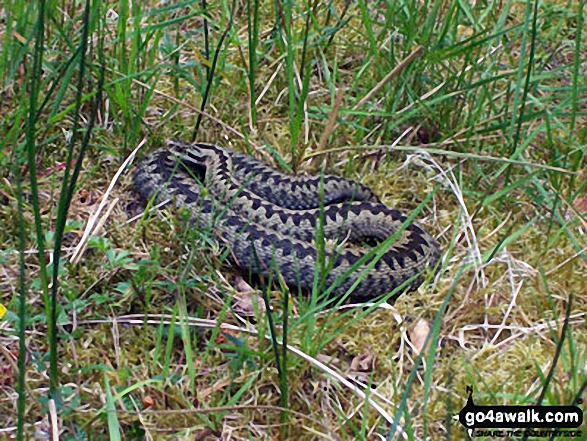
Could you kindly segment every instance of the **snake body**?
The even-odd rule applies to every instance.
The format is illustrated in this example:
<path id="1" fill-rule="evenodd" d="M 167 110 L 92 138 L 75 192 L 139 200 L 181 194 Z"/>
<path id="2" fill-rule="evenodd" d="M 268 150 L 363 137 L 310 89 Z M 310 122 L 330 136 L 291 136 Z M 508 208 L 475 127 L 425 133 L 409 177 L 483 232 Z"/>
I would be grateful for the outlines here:
<path id="1" fill-rule="evenodd" d="M 239 267 L 264 276 L 279 274 L 288 285 L 311 291 L 316 281 L 334 297 L 349 295 L 347 299 L 356 302 L 366 301 L 389 293 L 400 286 L 413 290 L 422 283 L 425 269 L 436 265 L 440 257 L 440 249 L 433 237 L 416 222 L 407 223 L 407 217 L 397 210 L 386 207 L 369 188 L 354 181 L 330 175 L 319 177 L 295 177 L 284 174 L 247 155 L 209 144 L 188 143 L 173 139 L 167 141 L 167 148 L 158 150 L 146 156 L 137 167 L 134 177 L 136 190 L 143 200 L 169 201 L 179 208 L 188 208 L 192 223 L 204 227 L 211 227 L 215 234 L 232 249 L 233 259 Z M 364 243 L 387 242 L 374 249 Z"/>

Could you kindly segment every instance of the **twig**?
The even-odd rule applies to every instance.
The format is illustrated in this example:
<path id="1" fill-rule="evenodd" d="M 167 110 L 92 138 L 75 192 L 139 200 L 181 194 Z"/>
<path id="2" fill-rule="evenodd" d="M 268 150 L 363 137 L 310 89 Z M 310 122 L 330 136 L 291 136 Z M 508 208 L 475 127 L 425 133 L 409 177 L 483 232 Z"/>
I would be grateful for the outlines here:
<path id="1" fill-rule="evenodd" d="M 416 58 L 420 55 L 424 48 L 423 46 L 419 46 L 403 60 L 397 64 L 391 72 L 390 72 L 353 107 L 353 111 L 361 107 L 368 101 L 383 87 L 395 76 Z"/>
<path id="2" fill-rule="evenodd" d="M 332 133 L 336 127 L 336 122 L 337 118 L 344 96 L 344 89 L 340 87 L 337 91 L 332 109 L 330 113 L 317 147 L 317 151 L 321 151 L 325 149 L 329 138 Z M 328 165 L 329 155 L 326 155 L 325 160 L 326 167 Z"/>

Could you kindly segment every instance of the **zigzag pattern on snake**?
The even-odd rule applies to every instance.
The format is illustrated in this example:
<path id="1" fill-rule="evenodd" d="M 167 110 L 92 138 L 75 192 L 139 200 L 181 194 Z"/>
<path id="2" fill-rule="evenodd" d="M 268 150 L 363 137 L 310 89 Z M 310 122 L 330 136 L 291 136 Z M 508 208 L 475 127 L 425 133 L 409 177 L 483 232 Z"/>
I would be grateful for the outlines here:
<path id="1" fill-rule="evenodd" d="M 402 285 L 411 290 L 416 289 L 422 282 L 427 267 L 435 267 L 440 257 L 439 246 L 432 236 L 416 222 L 409 223 L 400 211 L 386 207 L 368 187 L 354 181 L 330 175 L 319 177 L 294 177 L 279 172 L 247 155 L 209 144 L 187 143 L 173 139 L 167 142 L 167 148 L 148 154 L 138 166 L 134 175 L 135 186 L 142 200 L 170 201 L 178 208 L 188 208 L 193 223 L 202 227 L 211 227 L 217 236 L 232 249 L 233 260 L 240 268 L 265 276 L 277 270 L 287 285 L 311 290 L 317 276 L 335 297 L 345 296 L 353 288 L 346 299 L 355 302 L 365 301 L 387 294 Z M 324 239 L 324 257 L 319 253 L 315 241 L 319 218 Z M 385 241 L 394 236 L 391 245 L 371 249 L 366 243 Z"/>

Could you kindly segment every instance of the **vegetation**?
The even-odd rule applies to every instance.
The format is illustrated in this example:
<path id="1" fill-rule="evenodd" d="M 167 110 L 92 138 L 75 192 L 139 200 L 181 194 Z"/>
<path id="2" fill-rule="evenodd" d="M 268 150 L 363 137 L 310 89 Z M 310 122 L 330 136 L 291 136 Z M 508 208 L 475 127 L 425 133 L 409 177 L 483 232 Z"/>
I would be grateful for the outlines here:
<path id="1" fill-rule="evenodd" d="M 504 1 L 394 0 L 383 2 L 268 1 L 86 2 L 6 0 L 0 8 L 0 171 L 0 301 L 8 310 L 0 321 L 0 437 L 67 439 L 465 439 L 467 433 L 452 417 L 466 404 L 466 385 L 473 385 L 475 404 L 574 404 L 585 398 L 587 354 L 585 325 L 587 265 L 587 184 L 586 167 L 587 106 L 585 0 Z M 171 136 L 210 142 L 246 152 L 284 170 L 297 173 L 326 171 L 356 179 L 372 187 L 385 203 L 413 213 L 437 237 L 443 249 L 442 268 L 415 292 L 402 295 L 393 307 L 382 301 L 369 305 L 332 305 L 317 290 L 309 295 L 291 292 L 274 280 L 249 286 L 238 281 L 227 251 L 211 232 L 187 227 L 180 213 L 143 207 L 132 192 L 133 162 Z"/>

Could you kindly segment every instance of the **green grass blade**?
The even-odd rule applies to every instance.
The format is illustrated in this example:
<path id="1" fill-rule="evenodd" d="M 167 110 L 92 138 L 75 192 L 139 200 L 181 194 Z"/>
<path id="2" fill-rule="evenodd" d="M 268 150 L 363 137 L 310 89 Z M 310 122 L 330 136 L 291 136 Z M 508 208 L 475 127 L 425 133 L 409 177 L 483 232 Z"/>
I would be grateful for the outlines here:
<path id="1" fill-rule="evenodd" d="M 31 200 L 34 216 L 35 232 L 38 250 L 41 286 L 47 318 L 47 339 L 49 343 L 51 354 L 56 352 L 56 326 L 50 300 L 48 287 L 49 285 L 45 252 L 45 237 L 39 202 L 36 161 L 36 131 L 38 100 L 40 88 L 42 81 L 42 71 L 44 48 L 45 26 L 45 0 L 39 0 L 37 20 L 35 27 L 35 41 L 33 57 L 33 65 L 29 78 L 29 94 L 28 113 L 25 124 L 26 142 L 26 154 L 31 190 Z M 56 402 L 60 402 L 58 395 L 58 368 L 55 355 L 50 355 L 49 378 L 50 382 L 50 395 Z"/>
<path id="2" fill-rule="evenodd" d="M 18 222 L 19 268 L 19 282 L 18 323 L 19 329 L 18 336 L 19 340 L 17 394 L 18 392 L 17 411 L 17 440 L 22 441 L 24 438 L 25 408 L 27 400 L 26 387 L 25 389 L 26 377 L 27 350 L 26 343 L 27 313 L 27 301 L 26 270 L 25 253 L 26 249 L 24 208 L 22 182 L 22 177 L 19 168 L 24 161 L 19 160 L 23 153 L 19 152 L 15 157 L 12 168 L 12 174 L 15 178 L 16 188 L 16 193 L 19 216 Z"/>
<path id="3" fill-rule="evenodd" d="M 200 108 L 201 112 L 198 115 L 197 119 L 191 139 L 192 142 L 196 141 L 203 115 L 203 111 L 205 110 L 213 82 L 216 67 L 221 50 L 223 46 L 224 41 L 227 37 L 232 28 L 233 19 L 232 18 L 228 20 L 228 24 L 225 29 L 219 41 L 215 51 L 213 61 L 207 77 L 206 87 L 205 90 Z M 230 11 L 234 11 L 234 4 L 232 10 Z"/>
<path id="4" fill-rule="evenodd" d="M 106 396 L 106 401 L 105 408 L 107 415 L 108 427 L 110 438 L 110 440 L 119 441 L 122 439 L 121 434 L 121 429 L 117 414 L 115 403 L 111 390 L 106 370 L 104 370 L 104 384 Z"/>

